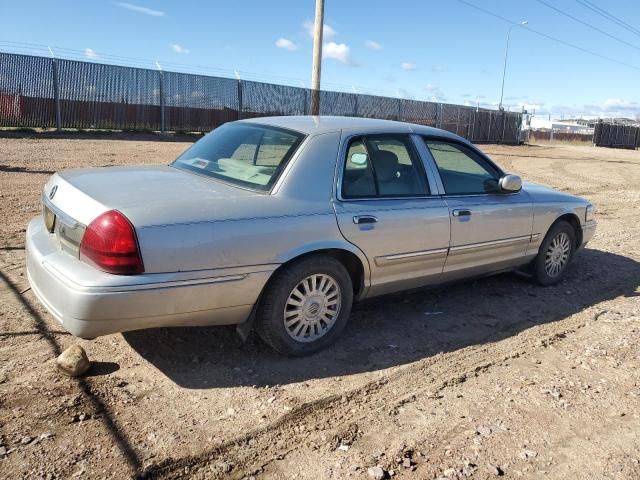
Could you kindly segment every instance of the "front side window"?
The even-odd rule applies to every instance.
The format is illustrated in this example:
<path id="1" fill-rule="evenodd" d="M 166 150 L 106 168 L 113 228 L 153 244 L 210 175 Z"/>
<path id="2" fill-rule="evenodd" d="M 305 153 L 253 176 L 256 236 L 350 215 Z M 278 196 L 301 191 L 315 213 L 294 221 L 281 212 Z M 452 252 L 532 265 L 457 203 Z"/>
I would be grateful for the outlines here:
<path id="1" fill-rule="evenodd" d="M 265 191 L 270 190 L 280 173 L 303 139 L 302 135 L 288 130 L 258 125 L 240 123 L 223 125 L 196 143 L 179 157 L 173 164 L 173 166 L 199 173 L 242 186 Z"/>
<path id="2" fill-rule="evenodd" d="M 468 148 L 454 143 L 438 140 L 425 139 L 426 144 L 435 160 L 446 194 L 469 194 L 492 193 L 498 191 L 498 182 L 501 173 L 492 165 L 475 152 Z"/>
<path id="3" fill-rule="evenodd" d="M 429 194 L 426 177 L 421 162 L 414 149 L 410 137 L 402 135 L 373 135 L 352 140 L 348 148 L 342 183 L 342 194 L 344 198 L 395 197 L 420 196 Z"/>

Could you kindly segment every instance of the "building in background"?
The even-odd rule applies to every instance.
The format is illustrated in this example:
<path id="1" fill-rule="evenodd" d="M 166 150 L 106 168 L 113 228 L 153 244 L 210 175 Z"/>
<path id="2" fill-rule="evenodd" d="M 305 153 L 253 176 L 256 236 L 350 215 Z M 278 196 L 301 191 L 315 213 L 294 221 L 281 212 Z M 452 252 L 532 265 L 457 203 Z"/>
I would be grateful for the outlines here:
<path id="1" fill-rule="evenodd" d="M 586 121 L 582 120 L 578 121 L 574 119 L 562 120 L 549 120 L 543 117 L 531 117 L 527 127 L 534 131 L 541 131 L 559 133 L 568 133 L 588 135 L 593 135 L 595 121 Z"/>
<path id="2" fill-rule="evenodd" d="M 526 119 L 523 122 L 523 134 L 520 138 L 526 138 L 528 142 L 534 143 L 538 142 L 568 142 L 591 143 L 593 137 L 595 121 L 590 121 L 573 119 L 565 120 L 552 120 L 548 117 L 527 115 Z"/>

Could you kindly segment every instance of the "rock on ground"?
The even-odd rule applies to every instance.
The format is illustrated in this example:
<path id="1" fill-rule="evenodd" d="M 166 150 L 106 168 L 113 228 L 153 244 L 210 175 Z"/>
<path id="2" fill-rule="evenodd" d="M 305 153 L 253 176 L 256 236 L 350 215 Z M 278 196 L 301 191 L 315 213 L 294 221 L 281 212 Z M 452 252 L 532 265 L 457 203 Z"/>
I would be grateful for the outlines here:
<path id="1" fill-rule="evenodd" d="M 385 477 L 385 472 L 383 468 L 379 466 L 374 466 L 376 467 L 371 467 L 368 469 L 368 473 L 369 477 L 375 480 L 383 480 Z"/>
<path id="2" fill-rule="evenodd" d="M 84 349 L 78 345 L 73 345 L 59 355 L 56 361 L 58 369 L 69 376 L 79 376 L 85 373 L 91 365 L 91 363 L 88 358 Z"/>

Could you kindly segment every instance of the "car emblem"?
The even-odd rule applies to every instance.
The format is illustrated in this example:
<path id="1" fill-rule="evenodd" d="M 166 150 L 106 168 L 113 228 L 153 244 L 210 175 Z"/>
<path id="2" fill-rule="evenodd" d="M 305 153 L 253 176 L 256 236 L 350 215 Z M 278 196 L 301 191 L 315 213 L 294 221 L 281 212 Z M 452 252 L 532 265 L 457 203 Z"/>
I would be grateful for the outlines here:
<path id="1" fill-rule="evenodd" d="M 51 190 L 49 194 L 49 199 L 53 199 L 57 191 L 58 187 L 57 185 L 54 185 Z"/>

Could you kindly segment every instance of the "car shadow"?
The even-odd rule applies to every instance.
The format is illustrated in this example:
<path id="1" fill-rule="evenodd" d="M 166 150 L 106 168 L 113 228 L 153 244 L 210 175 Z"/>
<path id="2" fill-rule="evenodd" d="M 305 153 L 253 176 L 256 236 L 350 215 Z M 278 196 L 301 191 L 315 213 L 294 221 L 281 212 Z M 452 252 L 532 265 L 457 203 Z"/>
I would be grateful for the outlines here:
<path id="1" fill-rule="evenodd" d="M 292 383 L 312 379 L 345 375 L 378 370 L 409 363 L 443 352 L 450 352 L 467 346 L 495 342 L 537 325 L 558 321 L 598 303 L 620 296 L 636 296 L 640 285 L 640 263 L 627 257 L 599 250 L 586 249 L 578 253 L 563 282 L 553 287 L 540 287 L 516 274 L 503 274 L 415 292 L 383 297 L 356 305 L 347 326 L 336 344 L 312 356 L 303 358 L 288 358 L 278 355 L 252 334 L 247 342 L 241 345 L 233 327 L 172 328 L 126 332 L 123 337 L 139 354 L 177 384 L 185 388 L 200 389 L 240 386 L 261 386 Z"/>

